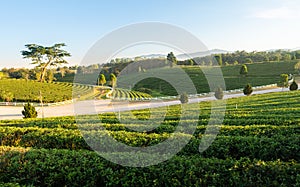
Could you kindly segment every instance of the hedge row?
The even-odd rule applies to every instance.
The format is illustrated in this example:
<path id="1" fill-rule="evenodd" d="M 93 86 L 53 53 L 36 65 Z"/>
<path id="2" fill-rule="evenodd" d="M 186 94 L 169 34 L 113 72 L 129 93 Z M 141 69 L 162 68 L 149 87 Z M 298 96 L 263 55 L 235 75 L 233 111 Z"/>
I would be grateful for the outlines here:
<path id="1" fill-rule="evenodd" d="M 2 164 L 0 166 L 0 181 L 13 184 L 18 183 L 22 185 L 47 186 L 149 186 L 300 186 L 300 165 L 294 162 L 270 161 L 263 161 L 256 159 L 252 160 L 247 158 L 243 158 L 236 160 L 224 160 L 212 158 L 201 158 L 197 155 L 188 157 L 184 156 L 176 156 L 169 160 L 160 164 L 143 168 L 139 168 L 125 167 L 109 162 L 93 152 L 85 151 L 79 151 L 61 150 L 53 149 L 49 150 L 43 149 L 31 149 L 4 147 L 0 147 L 0 160 Z M 122 157 L 128 157 L 128 154 L 122 152 Z M 156 155 L 153 155 L 154 160 Z"/>
<path id="2" fill-rule="evenodd" d="M 1 132 L 0 137 L 1 145 L 12 146 L 34 147 L 41 148 L 77 149 L 91 149 L 87 144 L 81 133 L 89 140 L 92 147 L 100 147 L 103 152 L 110 150 L 123 151 L 113 145 L 103 141 L 102 137 L 109 135 L 118 141 L 131 146 L 141 147 L 152 146 L 164 141 L 168 138 L 181 142 L 187 139 L 191 139 L 189 143 L 178 153 L 181 155 L 188 155 L 199 154 L 198 148 L 202 139 L 200 134 L 198 138 L 185 134 L 177 133 L 170 136 L 172 134 L 166 133 L 159 134 L 153 133 L 149 134 L 136 132 L 116 131 L 84 131 L 60 129 L 16 128 L 0 128 Z M 217 136 L 217 137 L 212 144 L 202 155 L 205 157 L 228 158 L 228 157 L 237 158 L 243 157 L 256 158 L 264 160 L 273 160 L 280 159 L 285 161 L 293 159 L 299 161 L 300 159 L 300 136 L 295 133 L 288 136 L 282 135 L 275 135 L 271 137 L 239 136 Z M 177 144 L 173 145 L 168 146 L 178 146 Z"/>

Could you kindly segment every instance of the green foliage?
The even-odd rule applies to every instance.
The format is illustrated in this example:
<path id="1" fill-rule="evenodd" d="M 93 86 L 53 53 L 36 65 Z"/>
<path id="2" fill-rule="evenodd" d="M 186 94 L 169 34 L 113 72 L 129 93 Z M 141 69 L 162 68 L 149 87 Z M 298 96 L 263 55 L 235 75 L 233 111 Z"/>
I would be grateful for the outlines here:
<path id="1" fill-rule="evenodd" d="M 180 95 L 179 99 L 182 104 L 188 103 L 188 97 L 187 93 L 184 93 L 180 94 Z"/>
<path id="2" fill-rule="evenodd" d="M 251 95 L 251 94 L 253 91 L 252 86 L 249 84 L 247 84 L 243 90 L 244 95 L 248 95 L 247 96 Z"/>
<path id="3" fill-rule="evenodd" d="M 240 75 L 244 75 L 244 76 L 248 74 L 248 69 L 246 65 L 245 64 L 241 66 L 240 71 Z"/>
<path id="4" fill-rule="evenodd" d="M 298 89 L 298 83 L 297 85 L 296 81 L 293 81 L 290 86 L 289 88 L 292 92 L 293 91 Z"/>
<path id="5" fill-rule="evenodd" d="M 15 176 L 15 182 L 25 185 L 46 186 L 118 186 L 126 184 L 130 186 L 221 186 L 225 184 L 229 186 L 241 186 L 245 184 L 260 186 L 266 186 L 272 184 L 275 186 L 290 186 L 299 184 L 297 177 L 297 170 L 299 165 L 292 162 L 283 162 L 279 160 L 273 161 L 265 161 L 257 159 L 252 160 L 247 158 L 227 160 L 212 158 L 202 158 L 198 155 L 192 156 L 175 156 L 170 160 L 155 166 L 151 166 L 146 168 L 137 168 L 123 167 L 108 161 L 100 157 L 97 153 L 79 150 L 80 151 L 74 151 L 54 149 L 53 150 L 39 149 L 29 149 L 19 148 L 3 147 L 0 149 L 1 159 L 6 161 L 0 167 L 1 173 L 0 180 L 5 182 L 9 180 L 11 176 Z M 129 156 L 126 152 L 119 155 L 124 158 Z M 153 154 L 153 160 L 160 156 Z M 20 163 L 28 163 L 19 168 Z"/>
<path id="6" fill-rule="evenodd" d="M 218 99 L 221 100 L 219 99 L 223 99 L 224 93 L 223 94 L 223 89 L 220 87 L 218 87 L 215 92 L 214 96 Z"/>
<path id="7" fill-rule="evenodd" d="M 24 116 L 23 118 L 36 118 L 37 116 L 37 110 L 36 112 L 34 105 L 33 107 L 30 103 L 26 103 L 28 104 L 25 104 L 24 109 L 22 112 L 23 117 Z"/>

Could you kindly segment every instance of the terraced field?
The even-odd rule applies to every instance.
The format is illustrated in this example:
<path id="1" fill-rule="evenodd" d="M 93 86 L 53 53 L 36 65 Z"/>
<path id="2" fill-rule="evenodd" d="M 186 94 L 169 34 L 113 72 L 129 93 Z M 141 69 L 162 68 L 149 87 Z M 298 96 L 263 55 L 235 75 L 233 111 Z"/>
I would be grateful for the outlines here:
<path id="1" fill-rule="evenodd" d="M 103 123 L 97 124 L 91 121 L 81 126 L 80 131 L 74 118 L 70 117 L 29 120 L 5 121 L 0 122 L 0 181 L 0 185 L 61 186 L 195 186 L 300 186 L 300 177 L 300 92 L 296 91 L 228 99 L 226 115 L 217 137 L 208 149 L 200 154 L 198 148 L 211 115 L 210 102 L 203 102 L 199 104 L 189 104 L 189 109 L 196 112 L 200 109 L 199 121 L 189 117 L 182 119 L 185 129 L 191 128 L 192 121 L 197 123 L 196 131 L 191 135 L 180 133 L 174 133 L 180 119 L 181 111 L 181 105 L 172 106 L 168 108 L 165 118 L 160 126 L 148 132 L 138 132 L 131 129 L 142 128 L 144 124 L 137 122 L 132 118 L 128 117 L 127 121 L 133 120 L 128 124 L 121 124 L 116 115 L 112 113 L 98 115 Z M 180 140 L 190 135 L 191 140 L 180 152 L 171 159 L 160 164 L 142 168 L 126 167 L 109 162 L 91 150 L 82 136 L 81 131 L 85 133 L 107 133 L 119 141 L 131 146 L 145 147 L 157 144 L 171 137 Z M 149 110 L 133 111 L 141 120 L 149 120 Z M 120 151 L 112 152 L 122 158 L 128 157 L 128 153 Z M 103 152 L 111 148 L 111 145 L 103 145 Z M 157 153 L 152 155 L 154 159 L 163 156 Z M 146 127 L 149 128 L 155 125 L 150 123 Z M 107 130 L 100 130 L 99 125 L 105 128 Z M 87 120 L 93 118 L 85 116 Z M 125 112 L 123 116 L 129 114 Z"/>
<path id="2" fill-rule="evenodd" d="M 116 90 L 115 88 L 111 95 L 111 99 L 112 98 L 116 100 L 147 100 L 151 98 L 151 95 L 144 93 L 136 91 L 132 91 L 124 89 L 121 89 L 117 88 Z"/>
<path id="3" fill-rule="evenodd" d="M 14 101 L 21 102 L 40 102 L 40 93 L 41 91 L 44 103 L 50 103 L 59 102 L 72 99 L 72 93 L 74 88 L 75 98 L 78 94 L 85 95 L 90 93 L 93 91 L 92 86 L 75 84 L 73 89 L 73 83 L 64 83 L 60 82 L 50 83 L 42 83 L 35 81 L 28 80 L 28 81 L 24 80 L 8 79 L 4 79 L 0 81 L 0 91 L 11 92 L 14 97 Z"/>

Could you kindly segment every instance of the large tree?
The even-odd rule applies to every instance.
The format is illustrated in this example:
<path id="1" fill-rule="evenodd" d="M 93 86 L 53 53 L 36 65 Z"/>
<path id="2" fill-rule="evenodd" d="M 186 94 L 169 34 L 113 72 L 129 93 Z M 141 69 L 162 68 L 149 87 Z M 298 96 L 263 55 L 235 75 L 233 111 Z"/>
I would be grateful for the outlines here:
<path id="1" fill-rule="evenodd" d="M 67 51 L 60 49 L 65 46 L 67 46 L 63 43 L 60 43 L 56 44 L 52 45 L 54 46 L 46 47 L 35 44 L 28 44 L 24 46 L 29 50 L 20 51 L 23 56 L 23 58 L 27 58 L 32 60 L 32 64 L 37 64 L 37 66 L 36 67 L 40 69 L 40 76 L 38 80 L 42 83 L 44 81 L 47 70 L 48 67 L 55 66 L 62 64 L 67 64 L 68 62 L 63 58 L 71 56 Z"/>

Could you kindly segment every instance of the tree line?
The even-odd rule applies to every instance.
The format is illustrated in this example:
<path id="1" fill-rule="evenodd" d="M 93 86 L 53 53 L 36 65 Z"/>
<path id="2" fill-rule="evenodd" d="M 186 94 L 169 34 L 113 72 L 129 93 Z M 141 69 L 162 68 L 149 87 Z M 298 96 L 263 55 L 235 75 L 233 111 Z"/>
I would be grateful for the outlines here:
<path id="1" fill-rule="evenodd" d="M 247 52 L 243 50 L 244 51 L 238 51 L 231 53 L 214 54 L 209 56 L 199 57 L 194 58 L 181 61 L 178 61 L 177 65 L 204 65 L 209 66 L 218 65 L 222 66 L 223 65 L 233 65 L 249 63 L 262 62 L 275 62 L 282 61 L 299 60 L 300 58 L 300 50 L 294 51 L 281 50 L 269 51 L 257 51 Z"/>

